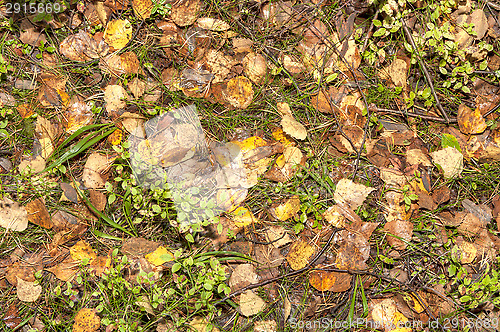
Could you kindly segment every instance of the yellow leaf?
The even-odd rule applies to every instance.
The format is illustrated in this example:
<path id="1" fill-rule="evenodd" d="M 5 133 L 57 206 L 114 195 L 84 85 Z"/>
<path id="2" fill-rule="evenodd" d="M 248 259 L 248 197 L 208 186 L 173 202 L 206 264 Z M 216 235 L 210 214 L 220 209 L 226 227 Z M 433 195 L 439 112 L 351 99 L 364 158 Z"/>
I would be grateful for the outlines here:
<path id="1" fill-rule="evenodd" d="M 304 267 L 308 264 L 309 260 L 315 251 L 314 249 L 308 242 L 301 239 L 300 241 L 293 243 L 287 256 L 286 259 L 290 265 L 293 270 L 298 270 Z"/>
<path id="2" fill-rule="evenodd" d="M 135 15 L 139 18 L 143 20 L 144 20 L 150 17 L 153 8 L 153 4 L 151 0 L 133 0 L 132 3 Z"/>
<path id="3" fill-rule="evenodd" d="M 132 36 L 132 26 L 128 20 L 117 19 L 109 22 L 107 26 L 104 34 L 104 38 L 108 45 L 116 50 L 119 50 L 126 46 L 130 40 Z"/>
<path id="4" fill-rule="evenodd" d="M 294 216 L 300 209 L 300 201 L 297 195 L 295 195 L 289 199 L 285 201 L 285 202 L 271 208 L 271 214 L 277 219 L 284 221 Z"/>
<path id="5" fill-rule="evenodd" d="M 76 261 L 79 261 L 88 260 L 89 263 L 96 259 L 97 255 L 89 244 L 82 240 L 80 240 L 72 247 L 70 249 L 71 258 Z"/>
<path id="6" fill-rule="evenodd" d="M 174 259 L 173 254 L 166 248 L 162 246 L 160 246 L 153 252 L 146 255 L 145 257 L 147 261 L 156 266 L 159 266 Z"/>
<path id="7" fill-rule="evenodd" d="M 247 226 L 251 224 L 258 223 L 258 219 L 253 215 L 253 213 L 246 208 L 244 207 L 238 207 L 236 210 L 231 213 L 231 218 L 234 222 L 234 224 L 238 227 L 243 227 Z"/>
<path id="8" fill-rule="evenodd" d="M 73 332 L 93 332 L 97 331 L 100 327 L 100 318 L 96 314 L 94 309 L 86 308 L 82 308 L 75 317 L 75 321 L 73 325 Z"/>

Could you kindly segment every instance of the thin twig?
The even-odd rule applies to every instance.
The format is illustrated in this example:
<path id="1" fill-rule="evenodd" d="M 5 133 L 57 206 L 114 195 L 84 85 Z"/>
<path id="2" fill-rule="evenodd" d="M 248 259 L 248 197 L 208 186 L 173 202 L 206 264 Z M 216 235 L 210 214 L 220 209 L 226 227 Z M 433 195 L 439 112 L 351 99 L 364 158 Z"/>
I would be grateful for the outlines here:
<path id="1" fill-rule="evenodd" d="M 430 116 L 419 114 L 407 112 L 406 113 L 401 111 L 382 108 L 374 106 L 370 106 L 370 109 L 377 112 L 383 112 L 400 115 L 402 116 L 417 117 L 426 120 L 445 123 L 455 123 L 458 122 L 456 118 L 449 119 L 448 122 L 446 122 L 446 120 L 442 118 Z"/>
<path id="2" fill-rule="evenodd" d="M 264 286 L 275 281 L 289 277 L 302 273 L 310 269 L 315 262 L 321 257 L 328 248 L 332 242 L 334 235 L 341 229 L 334 228 L 331 235 L 326 243 L 320 251 L 304 268 L 279 276 L 273 278 L 267 279 L 261 282 L 255 284 L 251 284 L 236 291 L 228 295 L 214 304 L 215 306 L 224 302 L 230 299 L 235 296 L 240 294 L 248 290 L 249 290 Z"/>
<path id="3" fill-rule="evenodd" d="M 418 51 L 418 49 L 403 17 L 401 20 L 403 30 L 407 38 L 410 42 L 418 60 L 422 71 L 423 72 L 430 89 L 436 102 L 436 105 L 442 115 L 446 121 L 446 123 L 450 123 L 450 121 L 447 114 L 443 108 L 436 93 L 429 73 Z"/>

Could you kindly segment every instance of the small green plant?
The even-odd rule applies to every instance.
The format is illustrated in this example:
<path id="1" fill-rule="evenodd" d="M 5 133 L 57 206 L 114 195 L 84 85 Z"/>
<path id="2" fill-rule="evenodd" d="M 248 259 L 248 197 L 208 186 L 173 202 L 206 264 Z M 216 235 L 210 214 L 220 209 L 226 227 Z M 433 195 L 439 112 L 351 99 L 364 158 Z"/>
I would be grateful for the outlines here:
<path id="1" fill-rule="evenodd" d="M 43 55 L 44 50 L 45 51 L 49 53 L 54 53 L 56 49 L 55 47 L 51 46 L 46 46 L 46 42 L 42 41 L 40 41 L 40 46 L 39 44 L 38 48 L 40 52 L 36 54 L 36 58 L 41 59 Z"/>
<path id="2" fill-rule="evenodd" d="M 152 10 L 151 15 L 158 14 L 161 16 L 165 16 L 169 15 L 172 5 L 167 1 L 169 0 L 160 0 L 155 2 Z"/>

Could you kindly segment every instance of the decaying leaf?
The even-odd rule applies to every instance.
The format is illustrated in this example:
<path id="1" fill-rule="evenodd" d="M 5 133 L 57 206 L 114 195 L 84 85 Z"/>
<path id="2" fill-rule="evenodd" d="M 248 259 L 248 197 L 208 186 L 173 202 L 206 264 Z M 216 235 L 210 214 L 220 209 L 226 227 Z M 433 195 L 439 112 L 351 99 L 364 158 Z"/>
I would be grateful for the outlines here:
<path id="1" fill-rule="evenodd" d="M 404 326 L 404 323 L 409 320 L 397 310 L 395 301 L 391 298 L 387 298 L 380 301 L 372 305 L 371 317 L 379 326 L 383 327 L 385 331 L 393 331 L 408 332 L 412 330 L 408 328 L 400 328 L 394 329 L 394 327 L 400 326 Z"/>
<path id="2" fill-rule="evenodd" d="M 248 290 L 240 295 L 240 300 L 239 302 L 240 306 L 240 310 L 243 315 L 247 317 L 255 315 L 262 311 L 266 307 L 266 302 L 252 291 Z"/>
<path id="3" fill-rule="evenodd" d="M 154 251 L 146 255 L 145 257 L 147 261 L 156 266 L 159 266 L 164 264 L 164 263 L 172 261 L 174 258 L 173 254 L 166 248 L 162 246 L 157 247 Z"/>
<path id="4" fill-rule="evenodd" d="M 391 190 L 386 193 L 386 198 L 387 202 L 385 218 L 386 218 L 387 222 L 384 226 L 384 230 L 391 234 L 395 235 L 396 237 L 388 235 L 387 240 L 389 244 L 394 246 L 398 249 L 402 249 L 406 248 L 407 242 L 411 241 L 413 233 L 413 225 L 409 219 L 409 215 L 405 209 L 405 204 L 403 204 L 403 197 L 402 193 L 392 190 Z"/>
<path id="5" fill-rule="evenodd" d="M 73 325 L 73 332 L 95 332 L 99 330 L 101 324 L 99 316 L 97 316 L 95 309 L 86 308 L 82 308 L 75 317 L 75 321 Z"/>
<path id="6" fill-rule="evenodd" d="M 114 75 L 133 74 L 139 74 L 143 73 L 138 59 L 136 54 L 132 52 L 124 52 L 126 53 L 119 54 L 113 53 L 105 57 L 101 58 L 99 63 L 99 67 L 103 73 L 109 73 Z"/>
<path id="7" fill-rule="evenodd" d="M 28 214 L 28 220 L 33 223 L 37 225 L 47 229 L 52 229 L 53 223 L 46 207 L 43 201 L 39 198 L 27 204 L 25 208 Z"/>
<path id="8" fill-rule="evenodd" d="M 189 324 L 189 326 L 197 332 L 220 332 L 220 330 L 216 327 L 211 328 L 213 329 L 209 329 L 209 323 L 206 318 L 203 318 L 198 316 L 193 318 L 193 319 Z M 157 328 L 157 332 L 162 332 L 158 330 Z M 171 329 L 174 329 L 173 325 Z M 167 330 L 164 331 L 167 332 Z"/>
<path id="9" fill-rule="evenodd" d="M 237 227 L 244 227 L 253 224 L 259 223 L 258 219 L 255 217 L 251 211 L 244 207 L 238 207 L 237 209 L 231 212 L 229 216 Z"/>
<path id="10" fill-rule="evenodd" d="M 298 270 L 304 267 L 309 263 L 309 259 L 311 258 L 315 251 L 314 247 L 310 245 L 307 241 L 302 239 L 293 243 L 287 256 L 286 255 L 286 259 L 290 266 L 294 270 Z"/>
<path id="11" fill-rule="evenodd" d="M 0 200 L 0 226 L 8 230 L 19 231 L 23 231 L 27 228 L 28 224 L 28 214 L 25 208 L 17 203 L 5 197 L 3 200 Z"/>
<path id="12" fill-rule="evenodd" d="M 479 107 L 474 110 L 461 103 L 458 108 L 457 120 L 461 132 L 465 134 L 480 134 L 484 132 L 487 128 L 486 121 L 480 112 Z"/>
<path id="13" fill-rule="evenodd" d="M 277 324 L 276 321 L 272 320 L 266 320 L 264 321 L 258 321 L 254 323 L 254 332 L 277 332 L 278 330 Z"/>
<path id="14" fill-rule="evenodd" d="M 105 173 L 109 168 L 112 164 L 116 158 L 116 156 L 108 156 L 104 155 L 94 152 L 89 156 L 87 160 L 83 171 L 82 180 L 84 184 L 87 188 L 96 189 L 103 188 L 105 183 L 105 182 L 101 175 Z"/>
<path id="15" fill-rule="evenodd" d="M 292 241 L 289 235 L 286 231 L 282 226 L 272 226 L 267 229 L 266 234 L 267 238 L 269 242 L 272 242 L 272 245 L 276 248 L 278 248 L 291 242 L 293 242 Z"/>
<path id="16" fill-rule="evenodd" d="M 126 100 L 130 99 L 126 91 L 122 86 L 118 85 L 109 85 L 105 88 L 104 97 L 106 104 L 106 110 L 112 114 L 122 109 L 126 106 Z"/>
<path id="17" fill-rule="evenodd" d="M 281 124 L 284 132 L 297 139 L 304 140 L 307 136 L 307 131 L 305 127 L 300 123 L 292 116 L 288 115 L 285 115 L 282 117 Z"/>
<path id="18" fill-rule="evenodd" d="M 104 34 L 104 39 L 109 46 L 115 50 L 119 50 L 125 47 L 128 43 L 132 37 L 132 27 L 131 23 L 127 20 L 118 19 L 110 21 L 107 25 Z"/>
<path id="19" fill-rule="evenodd" d="M 430 154 L 434 163 L 440 166 L 443 170 L 445 178 L 453 178 L 461 174 L 463 170 L 463 155 L 455 148 L 449 146 L 445 148 L 431 153 Z"/>
<path id="20" fill-rule="evenodd" d="M 375 188 L 367 187 L 361 184 L 357 184 L 352 181 L 348 179 L 342 179 L 337 183 L 334 198 L 337 203 L 342 202 L 348 203 L 350 207 L 354 210 L 358 208 L 363 203 L 366 198 Z"/>
<path id="21" fill-rule="evenodd" d="M 133 8 L 135 15 L 139 18 L 143 20 L 148 19 L 151 15 L 154 5 L 152 1 L 153 0 L 133 0 L 132 3 Z"/>
<path id="22" fill-rule="evenodd" d="M 421 149 L 411 149 L 406 152 L 406 162 L 412 165 L 416 165 L 420 164 L 423 166 L 428 167 L 432 166 L 432 165 L 428 158 L 423 152 Z"/>
<path id="23" fill-rule="evenodd" d="M 390 65 L 384 68 L 380 71 L 379 76 L 383 79 L 391 79 L 394 85 L 398 87 L 406 87 L 407 83 L 408 63 L 402 59 L 396 58 Z"/>
<path id="24" fill-rule="evenodd" d="M 315 270 L 310 274 L 309 281 L 312 286 L 319 291 L 343 292 L 347 290 L 351 287 L 351 275 L 347 273 L 328 271 Z M 323 267 L 323 265 L 318 265 L 319 268 Z"/>
<path id="25" fill-rule="evenodd" d="M 251 103 L 253 99 L 254 95 L 252 84 L 250 80 L 243 76 L 240 76 L 233 78 L 227 83 L 227 87 L 225 93 L 224 91 L 225 98 L 233 107 L 241 109 L 246 109 Z"/>
<path id="26" fill-rule="evenodd" d="M 92 59 L 96 59 L 107 55 L 109 48 L 107 44 L 103 41 L 97 42 L 91 35 L 84 31 L 80 31 L 74 35 L 70 35 L 64 39 L 61 43 L 59 47 L 61 53 L 65 56 L 71 60 L 76 61 L 83 62 L 88 61 Z"/>
<path id="27" fill-rule="evenodd" d="M 230 25 L 224 21 L 221 20 L 208 17 L 204 17 L 202 18 L 198 18 L 196 22 L 198 26 L 199 27 L 206 30 L 217 31 L 219 32 L 228 30 L 230 29 Z"/>
<path id="28" fill-rule="evenodd" d="M 254 284 L 258 282 L 258 277 L 255 271 L 255 267 L 251 264 L 239 264 L 232 273 L 229 281 L 229 285 L 232 291 L 235 291 L 243 288 L 251 284 Z"/>
<path id="29" fill-rule="evenodd" d="M 24 280 L 18 277 L 17 280 L 16 292 L 17 292 L 18 299 L 24 302 L 34 302 L 40 297 L 42 290 L 42 286 L 36 281 L 32 282 Z"/>
<path id="30" fill-rule="evenodd" d="M 54 150 L 53 142 L 55 142 L 58 136 L 58 130 L 56 126 L 50 121 L 41 116 L 37 116 L 36 129 L 38 138 L 42 147 L 41 155 L 45 160 L 51 155 Z"/>
<path id="31" fill-rule="evenodd" d="M 77 95 L 71 98 L 70 104 L 65 113 L 66 127 L 66 132 L 70 134 L 75 132 L 82 127 L 91 123 L 93 119 L 93 115 L 90 104 L 85 102 L 83 98 Z"/>
<path id="32" fill-rule="evenodd" d="M 187 26 L 193 24 L 196 20 L 201 8 L 201 0 L 185 0 L 187 1 L 177 2 L 173 4 L 170 15 L 171 19 L 179 26 L 182 27 Z"/>
<path id="33" fill-rule="evenodd" d="M 44 158 L 40 155 L 33 158 L 30 158 L 22 160 L 18 167 L 19 173 L 23 174 L 34 173 L 39 173 L 43 171 L 46 167 L 46 163 Z"/>
<path id="34" fill-rule="evenodd" d="M 296 215 L 300 208 L 300 198 L 296 195 L 281 203 L 277 203 L 272 205 L 270 209 L 270 213 L 278 220 L 285 221 Z"/>
<path id="35" fill-rule="evenodd" d="M 70 249 L 71 258 L 75 261 L 79 261 L 80 262 L 85 261 L 88 263 L 92 262 L 93 260 L 97 258 L 97 256 L 95 252 L 90 245 L 86 242 L 82 240 L 80 240 L 73 246 Z"/>
<path id="36" fill-rule="evenodd" d="M 267 62 L 265 58 L 261 55 L 256 53 L 249 53 L 243 58 L 242 62 L 246 76 L 255 84 L 260 84 L 265 77 L 267 73 Z"/>

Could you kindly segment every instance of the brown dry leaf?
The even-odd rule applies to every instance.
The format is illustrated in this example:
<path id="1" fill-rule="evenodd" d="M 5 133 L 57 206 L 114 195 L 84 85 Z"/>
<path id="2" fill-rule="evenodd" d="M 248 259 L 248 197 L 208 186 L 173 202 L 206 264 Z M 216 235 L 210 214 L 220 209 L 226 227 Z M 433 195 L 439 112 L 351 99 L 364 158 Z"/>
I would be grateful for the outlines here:
<path id="1" fill-rule="evenodd" d="M 405 60 L 396 58 L 390 65 L 380 70 L 379 76 L 383 79 L 391 79 L 391 80 L 395 86 L 405 88 L 407 84 L 408 63 Z"/>
<path id="2" fill-rule="evenodd" d="M 403 197 L 402 193 L 391 190 L 386 193 L 386 198 L 387 202 L 385 218 L 386 218 L 387 222 L 384 226 L 384 230 L 391 234 L 395 235 L 403 239 L 401 239 L 388 235 L 387 240 L 389 244 L 399 249 L 403 250 L 411 239 L 413 234 L 413 225 L 409 220 L 409 215 L 406 211 L 403 202 Z"/>
<path id="3" fill-rule="evenodd" d="M 371 319 L 386 331 L 410 332 L 412 330 L 408 328 L 402 328 L 394 329 L 394 326 L 400 326 L 400 323 L 403 327 L 405 322 L 408 322 L 408 319 L 397 310 L 395 301 L 391 298 L 387 298 L 376 303 L 372 304 Z"/>
<path id="4" fill-rule="evenodd" d="M 107 199 L 106 195 L 102 192 L 98 190 L 93 189 L 89 189 L 89 199 L 92 204 L 98 211 L 103 212 L 105 208 L 107 203 Z"/>
<path id="5" fill-rule="evenodd" d="M 329 207 L 322 215 L 325 220 L 333 226 L 338 228 L 342 228 L 345 227 L 346 223 L 346 219 L 343 215 L 342 210 L 336 205 L 332 205 L 334 206 Z"/>
<path id="6" fill-rule="evenodd" d="M 443 149 L 430 153 L 433 162 L 438 165 L 443 169 L 445 179 L 446 178 L 453 178 L 461 174 L 463 170 L 463 155 L 455 148 L 449 146 Z"/>
<path id="7" fill-rule="evenodd" d="M 63 191 L 61 195 L 60 201 L 68 201 L 72 202 L 76 204 L 80 202 L 80 198 L 75 188 L 75 183 L 73 182 L 70 184 L 61 181 L 60 186 Z M 80 188 L 83 189 L 80 183 L 79 184 Z"/>
<path id="8" fill-rule="evenodd" d="M 40 296 L 42 291 L 42 287 L 38 283 L 37 281 L 32 282 L 24 280 L 18 277 L 17 280 L 16 292 L 17 292 L 18 299 L 24 302 L 35 302 Z"/>
<path id="9" fill-rule="evenodd" d="M 99 67 L 103 73 L 117 75 L 128 74 L 126 75 L 135 74 L 142 74 L 143 72 L 136 54 L 133 52 L 126 52 L 119 55 L 114 53 L 102 58 L 99 63 Z"/>
<path id="10" fill-rule="evenodd" d="M 101 277 L 104 273 L 108 271 L 111 266 L 111 258 L 109 257 L 99 256 L 94 260 L 92 261 L 88 267 L 90 273 L 92 273 L 98 277 Z"/>
<path id="11" fill-rule="evenodd" d="M 485 35 L 488 30 L 489 26 L 488 24 L 488 20 L 483 10 L 481 9 L 475 9 L 470 15 L 470 23 L 473 23 L 473 29 L 476 33 L 477 35 L 473 37 L 477 40 L 481 40 Z"/>
<path id="12" fill-rule="evenodd" d="M 148 240 L 143 238 L 129 238 L 124 241 L 121 250 L 123 254 L 133 256 L 143 256 L 156 250 L 159 246 L 159 244 L 153 241 Z"/>
<path id="13" fill-rule="evenodd" d="M 36 280 L 34 276 L 35 270 L 34 266 L 33 266 L 27 262 L 15 262 L 7 267 L 7 271 L 5 275 L 6 280 L 12 285 L 17 286 L 17 282 L 18 278 L 22 279 L 26 281 L 34 282 Z"/>
<path id="14" fill-rule="evenodd" d="M 239 304 L 241 313 L 246 317 L 252 316 L 257 314 L 263 310 L 266 306 L 266 302 L 261 298 L 250 290 L 248 290 L 240 295 L 240 299 Z"/>
<path id="15" fill-rule="evenodd" d="M 73 325 L 73 332 L 94 332 L 98 331 L 101 325 L 100 319 L 97 315 L 95 309 L 86 308 L 82 308 L 75 316 L 75 321 Z"/>
<path id="16" fill-rule="evenodd" d="M 28 214 L 28 220 L 33 223 L 44 228 L 49 229 L 53 228 L 53 223 L 50 216 L 48 211 L 43 201 L 39 198 L 31 202 L 26 205 L 25 208 Z"/>
<path id="17" fill-rule="evenodd" d="M 207 30 L 220 32 L 229 30 L 230 29 L 230 25 L 224 21 L 221 20 L 208 17 L 204 17 L 202 18 L 198 18 L 196 22 L 198 27 Z"/>
<path id="18" fill-rule="evenodd" d="M 478 251 L 475 245 L 474 244 L 464 240 L 461 236 L 457 238 L 457 243 L 452 250 L 452 252 L 456 250 L 458 254 L 458 261 L 459 259 L 462 264 L 471 264 L 475 259 L 478 253 Z"/>
<path id="19" fill-rule="evenodd" d="M 244 67 L 244 71 L 247 77 L 255 84 L 260 84 L 266 76 L 267 72 L 267 62 L 265 58 L 260 54 L 253 53 L 249 53 L 243 58 L 242 63 Z"/>
<path id="20" fill-rule="evenodd" d="M 300 140 L 304 140 L 307 136 L 307 129 L 292 116 L 290 115 L 285 115 L 282 117 L 281 124 L 284 132 L 295 138 Z"/>
<path id="21" fill-rule="evenodd" d="M 36 158 L 30 157 L 32 158 L 22 160 L 18 167 L 19 173 L 22 174 L 26 174 L 30 172 L 33 173 L 39 173 L 43 171 L 46 167 L 46 163 L 44 158 L 41 156 L 34 157 Z"/>
<path id="22" fill-rule="evenodd" d="M 263 321 L 258 321 L 254 323 L 254 332 L 278 332 L 278 329 L 276 321 L 272 320 L 267 320 Z M 285 320 L 287 319 L 286 317 Z"/>
<path id="23" fill-rule="evenodd" d="M 219 189 L 217 192 L 217 206 L 226 211 L 227 212 L 231 212 L 235 210 L 240 204 L 244 202 L 248 193 L 248 189 L 244 188 L 228 188 L 226 189 Z"/>
<path id="24" fill-rule="evenodd" d="M 198 316 L 193 318 L 193 320 L 188 324 L 191 328 L 191 330 L 194 329 L 194 331 L 199 332 L 220 332 L 220 331 L 217 327 L 213 327 L 210 331 L 208 327 L 209 323 L 206 318 L 203 318 Z M 172 327 L 173 328 L 168 330 L 168 331 L 172 331 L 176 329 Z M 156 330 L 158 331 L 156 332 L 164 332 L 162 331 Z M 167 330 L 164 331 L 167 332 Z"/>
<path id="25" fill-rule="evenodd" d="M 432 165 L 428 158 L 423 152 L 421 149 L 411 149 L 406 152 L 406 160 L 408 164 L 415 165 L 420 164 L 423 166 L 428 167 L 432 166 Z"/>
<path id="26" fill-rule="evenodd" d="M 133 0 L 132 3 L 133 8 L 135 15 L 139 18 L 143 20 L 147 19 L 151 16 L 152 10 L 154 6 L 153 2 L 150 0 Z"/>
<path id="27" fill-rule="evenodd" d="M 254 95 L 252 84 L 250 80 L 243 76 L 239 76 L 231 79 L 227 84 L 226 91 L 222 91 L 227 102 L 229 102 L 233 107 L 241 109 L 246 109 L 251 103 L 253 99 Z"/>
<path id="28" fill-rule="evenodd" d="M 67 257 L 64 261 L 46 270 L 54 274 L 59 280 L 66 281 L 70 281 L 74 278 L 77 273 L 80 266 L 80 262 L 74 261 L 71 257 Z"/>
<path id="29" fill-rule="evenodd" d="M 21 104 L 17 106 L 17 109 L 19 113 L 23 119 L 27 118 L 35 114 L 33 107 L 29 104 Z"/>
<path id="30" fill-rule="evenodd" d="M 236 62 L 232 57 L 228 56 L 221 52 L 213 49 L 211 49 L 206 52 L 206 62 L 207 66 L 210 70 L 210 73 L 214 75 L 214 76 L 211 82 L 213 84 L 223 82 L 231 71 L 231 69 Z"/>
<path id="31" fill-rule="evenodd" d="M 128 112 L 124 112 L 119 119 L 124 129 L 128 132 L 136 136 L 140 137 L 144 136 L 144 127 L 145 117 L 139 114 L 135 113 Z M 151 141 L 147 140 L 143 140 L 145 146 L 147 144 Z M 151 149 L 156 153 L 157 149 Z"/>
<path id="32" fill-rule="evenodd" d="M 44 45 L 47 45 L 46 35 L 38 31 L 38 29 L 34 27 L 30 24 L 30 27 L 24 31 L 21 31 L 20 34 L 19 39 L 22 43 L 37 47 L 41 45 L 42 42 L 44 42 Z"/>
<path id="33" fill-rule="evenodd" d="M 306 159 L 300 150 L 294 146 L 290 145 L 285 147 L 283 154 L 277 158 L 275 164 L 268 171 L 264 177 L 274 181 L 280 182 L 284 182 L 290 180 L 295 174 L 299 170 L 299 166 L 304 166 Z"/>
<path id="34" fill-rule="evenodd" d="M 199 13 L 201 9 L 202 4 L 200 0 L 187 0 L 180 2 L 175 2 L 171 8 L 170 17 L 178 26 L 182 27 L 187 26 L 193 24 L 196 20 Z"/>
<path id="35" fill-rule="evenodd" d="M 27 228 L 28 224 L 28 213 L 24 207 L 6 197 L 2 200 L 0 200 L 0 226 L 8 230 L 19 231 L 23 231 Z"/>
<path id="36" fill-rule="evenodd" d="M 272 205 L 269 211 L 273 217 L 281 221 L 285 221 L 295 216 L 300 209 L 300 200 L 298 196 L 299 195 L 295 195 L 281 203 L 276 203 Z"/>
<path id="37" fill-rule="evenodd" d="M 82 177 L 83 184 L 88 188 L 95 189 L 103 188 L 105 183 L 104 179 L 100 176 L 103 174 L 109 169 L 116 158 L 116 156 L 112 156 L 102 155 L 98 153 L 94 152 L 88 158 L 85 164 Z"/>
<path id="38" fill-rule="evenodd" d="M 380 177 L 388 187 L 394 187 L 398 188 L 401 187 L 407 183 L 407 181 L 406 177 L 400 170 L 393 168 L 381 168 L 380 173 Z"/>
<path id="39" fill-rule="evenodd" d="M 132 37 L 132 27 L 131 23 L 127 20 L 118 19 L 110 21 L 107 25 L 104 34 L 104 39 L 109 46 L 115 50 L 119 50 L 125 47 L 128 43 Z"/>
<path id="40" fill-rule="evenodd" d="M 480 112 L 479 107 L 474 110 L 462 104 L 461 104 L 458 109 L 457 119 L 459 127 L 461 132 L 465 134 L 480 134 L 484 132 L 487 128 L 486 121 Z"/>
<path id="41" fill-rule="evenodd" d="M 71 258 L 75 261 L 77 261 L 81 262 L 85 261 L 88 263 L 92 262 L 95 258 L 96 260 L 97 256 L 95 252 L 89 244 L 82 240 L 80 240 L 73 246 L 70 249 Z"/>
<path id="42" fill-rule="evenodd" d="M 83 62 L 88 61 L 92 59 L 96 59 L 107 55 L 109 48 L 107 44 L 102 41 L 98 42 L 91 35 L 84 31 L 80 31 L 74 35 L 70 35 L 64 39 L 61 43 L 59 47 L 60 52 L 65 56 L 71 60 L 76 61 Z"/>
<path id="43" fill-rule="evenodd" d="M 255 267 L 251 264 L 239 264 L 233 271 L 229 280 L 229 286 L 233 292 L 237 290 L 241 289 L 249 285 L 254 284 L 258 282 L 258 276 L 255 272 Z"/>
<path id="44" fill-rule="evenodd" d="M 245 38 L 233 38 L 232 41 L 233 48 L 236 53 L 240 53 L 251 52 L 252 50 L 253 42 L 251 39 Z"/>
<path id="45" fill-rule="evenodd" d="M 2 320 L 7 327 L 11 329 L 14 329 L 20 325 L 22 321 L 17 307 L 16 307 L 15 303 L 12 303 L 7 310 Z"/>
<path id="46" fill-rule="evenodd" d="M 65 113 L 66 127 L 66 131 L 68 134 L 72 134 L 82 127 L 90 124 L 93 119 L 93 115 L 90 104 L 85 102 L 83 98 L 77 95 L 76 95 L 71 98 L 70 104 Z"/>
<path id="47" fill-rule="evenodd" d="M 361 184 L 357 184 L 350 180 L 344 178 L 339 181 L 336 186 L 336 189 L 334 194 L 334 198 L 337 203 L 344 202 L 349 204 L 350 208 L 354 210 L 358 208 L 363 203 L 366 198 L 375 188 L 367 187 Z"/>
<path id="48" fill-rule="evenodd" d="M 162 246 L 157 247 L 154 251 L 146 255 L 145 256 L 146 260 L 152 264 L 156 266 L 160 266 L 167 262 L 174 260 L 174 257 L 171 251 L 170 251 L 166 248 Z"/>
<path id="49" fill-rule="evenodd" d="M 136 99 L 141 97 L 144 94 L 146 86 L 146 83 L 138 78 L 139 77 L 134 77 L 134 79 L 133 80 L 129 82 L 128 87 Z"/>
<path id="50" fill-rule="evenodd" d="M 298 270 L 305 267 L 309 263 L 309 259 L 311 258 L 315 251 L 314 247 L 310 245 L 307 241 L 301 239 L 298 241 L 293 243 L 287 256 L 286 255 L 286 259 L 290 266 L 294 270 Z"/>
<path id="51" fill-rule="evenodd" d="M 118 111 L 126 107 L 126 101 L 130 98 L 126 91 L 122 86 L 118 85 L 108 85 L 105 89 L 104 95 L 104 99 L 106 102 L 106 111 L 112 114 L 114 114 Z"/>
<path id="52" fill-rule="evenodd" d="M 37 116 L 36 128 L 35 129 L 42 148 L 41 156 L 46 159 L 51 155 L 54 150 L 53 142 L 55 142 L 58 136 L 58 131 L 56 127 L 48 120 L 41 116 Z"/>
<path id="53" fill-rule="evenodd" d="M 267 238 L 269 242 L 272 242 L 272 245 L 276 248 L 278 248 L 292 242 L 292 240 L 289 235 L 286 231 L 282 226 L 271 226 L 267 229 L 266 234 Z"/>
<path id="54" fill-rule="evenodd" d="M 311 285 L 316 289 L 321 291 L 343 292 L 347 290 L 351 287 L 351 275 L 347 273 L 316 270 L 310 274 L 309 281 Z M 318 268 L 324 267 L 324 265 L 319 265 Z"/>

